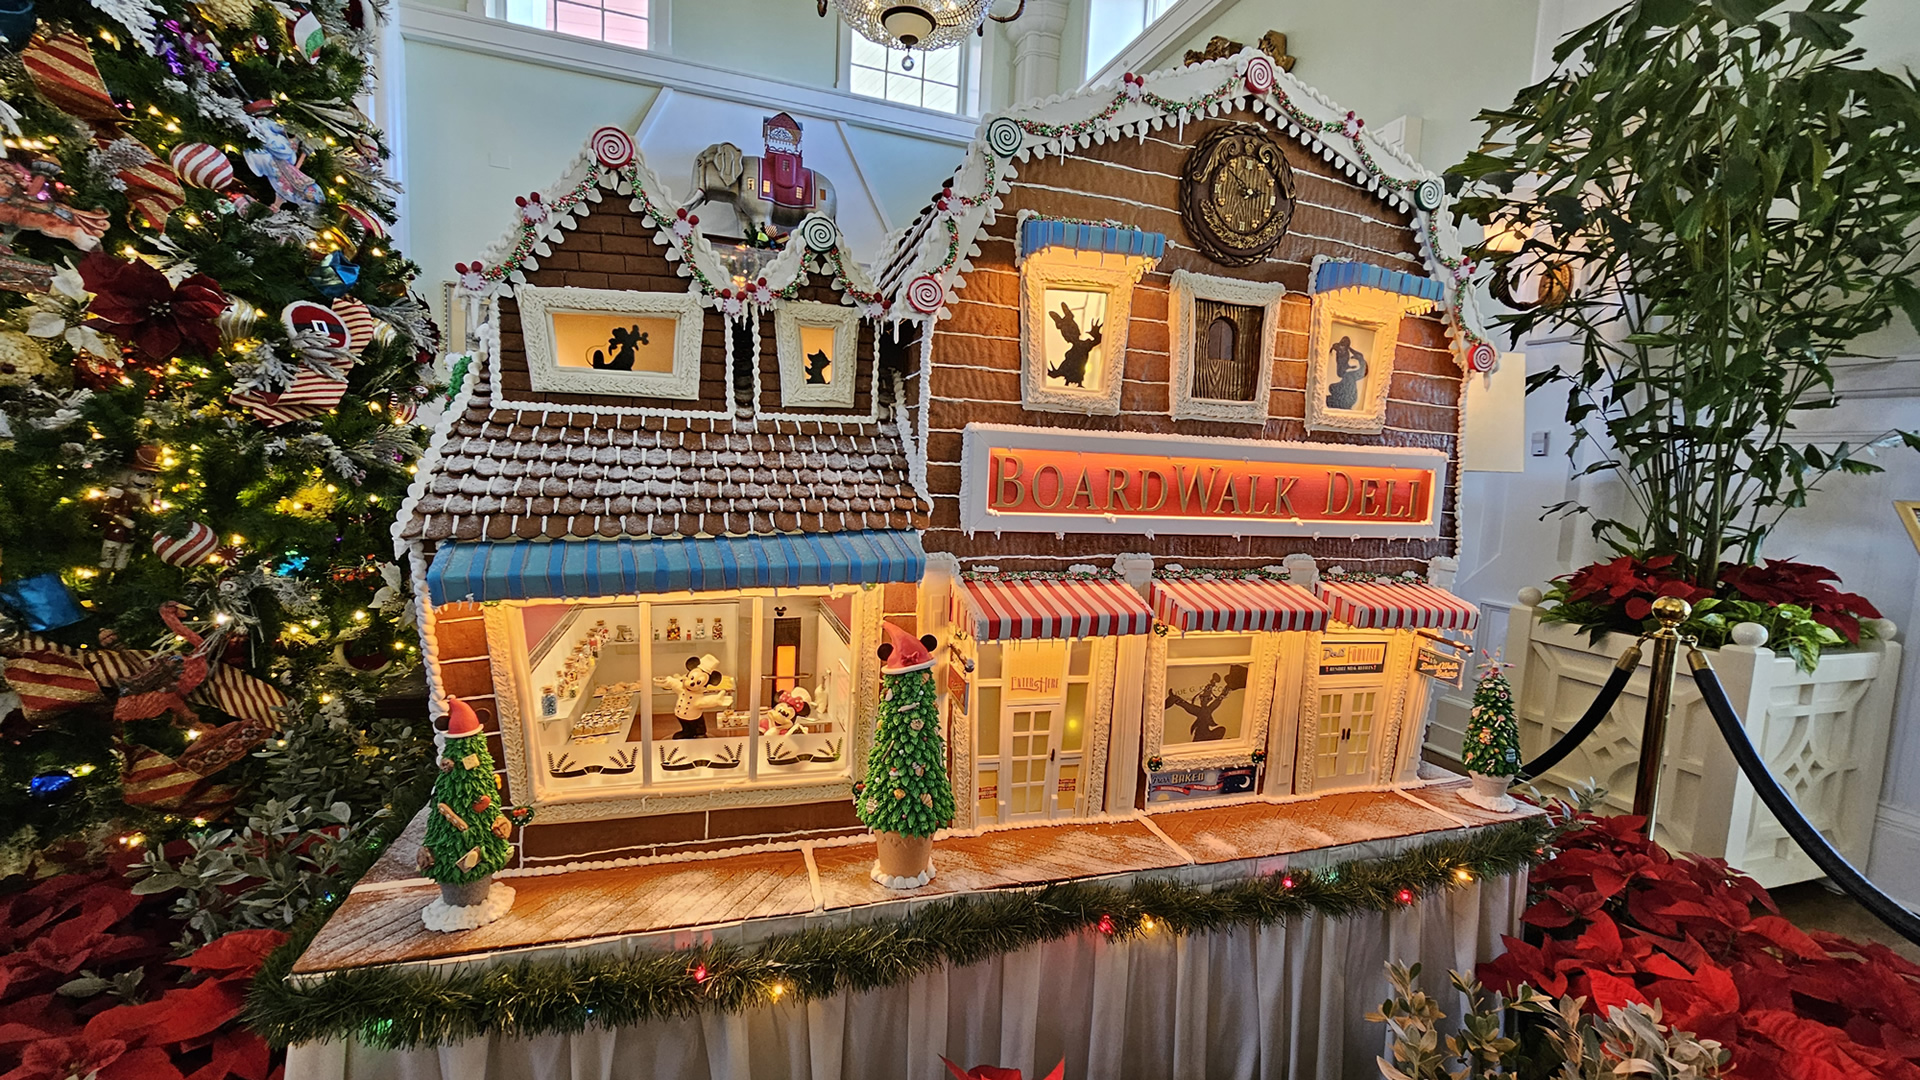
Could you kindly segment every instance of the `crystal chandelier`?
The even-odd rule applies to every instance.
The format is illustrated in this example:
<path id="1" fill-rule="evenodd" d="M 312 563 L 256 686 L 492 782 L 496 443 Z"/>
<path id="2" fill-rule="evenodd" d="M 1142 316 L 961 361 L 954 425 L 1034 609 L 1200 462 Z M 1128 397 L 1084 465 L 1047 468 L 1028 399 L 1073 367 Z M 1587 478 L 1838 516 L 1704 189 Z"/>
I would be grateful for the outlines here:
<path id="1" fill-rule="evenodd" d="M 932 51 L 957 46 L 969 34 L 983 33 L 984 22 L 989 18 L 1004 23 L 1016 20 L 1024 9 L 1025 1 L 1010 15 L 1002 16 L 991 14 L 992 0 L 831 0 L 844 19 L 863 37 L 886 48 L 904 51 Z M 824 18 L 829 8 L 829 0 L 817 0 L 819 14 Z"/>

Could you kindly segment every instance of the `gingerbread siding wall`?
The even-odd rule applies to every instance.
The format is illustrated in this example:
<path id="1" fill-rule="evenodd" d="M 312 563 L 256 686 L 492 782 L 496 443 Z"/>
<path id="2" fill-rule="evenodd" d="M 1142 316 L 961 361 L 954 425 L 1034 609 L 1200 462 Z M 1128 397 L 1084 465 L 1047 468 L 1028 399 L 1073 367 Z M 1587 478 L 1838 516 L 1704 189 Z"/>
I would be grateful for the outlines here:
<path id="1" fill-rule="evenodd" d="M 759 316 L 760 411 L 788 415 L 817 415 L 824 419 L 845 415 L 870 416 L 873 408 L 872 381 L 876 342 L 873 324 L 867 320 L 860 320 L 856 350 L 856 380 L 855 406 L 852 410 L 814 405 L 785 405 L 782 400 L 775 313 L 769 312 Z M 820 275 L 808 271 L 805 282 L 797 292 L 795 299 L 840 306 L 843 294 Z"/>
<path id="2" fill-rule="evenodd" d="M 684 294 L 690 285 L 653 239 L 657 228 L 627 207 L 625 200 L 609 197 L 578 222 L 578 227 L 552 238 L 553 254 L 538 259 L 539 268 L 526 274 L 528 284 L 545 287 L 570 287 Z M 518 306 L 511 297 L 502 297 L 499 304 L 501 385 L 509 399 L 565 406 L 610 406 L 732 413 L 732 381 L 728 336 L 722 315 L 710 309 L 704 314 L 699 401 L 532 392 Z"/>
<path id="3" fill-rule="evenodd" d="M 1164 130 L 1141 140 L 1121 138 L 1061 157 L 1022 162 L 994 222 L 980 232 L 973 267 L 931 340 L 928 481 L 935 505 L 926 547 L 1008 570 L 1059 568 L 1128 551 L 1222 567 L 1266 565 L 1298 550 L 1356 570 L 1398 572 L 1452 551 L 1457 530 L 1453 490 L 1444 493 L 1440 538 L 1430 541 L 1272 537 L 1103 535 L 1078 537 L 1068 552 L 1052 534 L 1004 532 L 966 536 L 958 530 L 962 431 L 971 421 L 1087 430 L 1432 448 L 1447 452 L 1456 475 L 1461 376 L 1438 316 L 1405 318 L 1401 326 L 1382 434 L 1307 433 L 1304 422 L 1310 300 L 1306 292 L 1313 259 L 1320 254 L 1424 274 L 1411 214 L 1395 210 L 1342 176 L 1284 132 L 1276 132 L 1294 170 L 1297 200 L 1288 234 L 1268 260 L 1244 268 L 1221 267 L 1196 251 L 1179 216 L 1179 175 L 1189 148 L 1211 129 L 1248 118 L 1243 114 Z M 1119 416 L 1091 416 L 1025 410 L 1021 405 L 1019 272 L 1014 263 L 1017 214 L 1025 208 L 1050 217 L 1117 221 L 1166 235 L 1166 255 L 1133 291 Z M 1285 284 L 1269 387 L 1272 408 L 1266 424 L 1171 420 L 1169 303 L 1171 275 L 1177 270 Z"/>

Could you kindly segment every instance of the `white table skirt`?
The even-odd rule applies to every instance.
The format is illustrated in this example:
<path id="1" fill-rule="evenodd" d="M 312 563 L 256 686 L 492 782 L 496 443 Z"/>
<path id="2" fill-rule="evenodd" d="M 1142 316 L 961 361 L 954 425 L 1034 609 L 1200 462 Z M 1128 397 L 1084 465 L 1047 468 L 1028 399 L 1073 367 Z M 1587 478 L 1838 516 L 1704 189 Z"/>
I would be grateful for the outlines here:
<path id="1" fill-rule="evenodd" d="M 289 1056 L 286 1080 L 942 1080 L 942 1053 L 966 1067 L 984 1063 L 1019 1068 L 1036 1080 L 1064 1056 L 1067 1080 L 1193 1080 L 1247 1077 L 1378 1080 L 1385 1028 L 1363 1020 L 1387 996 L 1383 965 L 1391 959 L 1424 964 L 1423 986 L 1458 1012 L 1457 998 L 1447 988 L 1447 970 L 1468 968 L 1500 951 L 1499 935 L 1514 932 L 1524 901 L 1526 876 L 1521 874 L 1456 889 L 1404 911 L 1337 920 L 1314 917 L 1283 926 L 1180 938 L 1161 932 L 1121 944 L 1087 933 L 966 967 L 945 969 L 888 990 L 564 1036 L 478 1039 L 454 1046 L 393 1053 L 340 1042 L 295 1046 Z"/>

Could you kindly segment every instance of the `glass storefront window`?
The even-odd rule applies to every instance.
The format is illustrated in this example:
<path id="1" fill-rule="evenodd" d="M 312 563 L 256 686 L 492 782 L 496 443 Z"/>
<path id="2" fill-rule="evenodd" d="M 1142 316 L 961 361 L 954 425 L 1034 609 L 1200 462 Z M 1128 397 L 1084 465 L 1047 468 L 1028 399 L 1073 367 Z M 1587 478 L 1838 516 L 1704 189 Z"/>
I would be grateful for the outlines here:
<path id="1" fill-rule="evenodd" d="M 853 687 L 855 664 L 850 630 L 854 589 L 805 594 L 688 596 L 681 599 L 522 605 L 515 614 L 525 650 L 516 672 L 527 723 L 530 765 L 546 798 L 616 789 L 697 790 L 732 784 L 844 776 L 856 702 Z"/>
<path id="2" fill-rule="evenodd" d="M 1170 747 L 1241 739 L 1247 731 L 1248 685 L 1252 663 L 1253 639 L 1246 635 L 1197 634 L 1171 638 L 1168 643 L 1163 745 Z"/>

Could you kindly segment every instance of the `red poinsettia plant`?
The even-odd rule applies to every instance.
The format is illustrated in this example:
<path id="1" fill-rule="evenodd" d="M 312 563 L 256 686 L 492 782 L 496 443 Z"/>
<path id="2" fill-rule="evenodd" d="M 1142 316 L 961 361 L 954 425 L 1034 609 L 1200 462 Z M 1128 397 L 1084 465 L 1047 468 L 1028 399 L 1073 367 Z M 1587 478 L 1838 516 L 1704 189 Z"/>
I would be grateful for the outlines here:
<path id="1" fill-rule="evenodd" d="M 1555 855 L 1531 874 L 1532 900 L 1522 920 L 1537 933 L 1538 944 L 1504 937 L 1507 952 L 1477 969 L 1481 980 L 1511 998 L 1523 984 L 1548 994 L 1581 996 L 1592 1014 L 1630 1003 L 1661 1004 L 1667 1025 L 1720 1043 L 1732 1052 L 1733 1075 L 1801 1080 L 1920 1080 L 1920 969 L 1883 945 L 1859 943 L 1833 934 L 1802 931 L 1783 918 L 1764 888 L 1717 859 L 1673 856 L 1646 838 L 1643 817 L 1598 818 L 1582 814 L 1583 827 L 1562 837 Z"/>
<path id="2" fill-rule="evenodd" d="M 1652 604 L 1661 597 L 1678 597 L 1693 606 L 1692 619 L 1683 629 L 1709 647 L 1724 645 L 1738 622 L 1755 622 L 1766 628 L 1772 648 L 1792 654 L 1804 670 L 1812 671 L 1824 646 L 1857 645 L 1871 633 L 1862 620 L 1880 618 L 1880 611 L 1861 595 L 1837 589 L 1838 575 L 1826 567 L 1788 560 L 1769 559 L 1761 566 L 1722 564 L 1712 589 L 1696 584 L 1672 554 L 1646 557 L 1623 555 L 1609 561 L 1592 564 L 1555 580 L 1544 597 L 1543 621 L 1573 623 L 1597 642 L 1609 632 L 1639 633 L 1652 627 Z"/>
<path id="3" fill-rule="evenodd" d="M 78 268 L 86 289 L 94 295 L 90 303 L 88 325 L 121 340 L 144 362 L 159 365 L 179 355 L 183 345 L 190 344 L 202 355 L 215 354 L 221 343 L 217 319 L 230 303 L 214 278 L 199 272 L 183 279 L 176 287 L 164 272 L 141 260 L 121 258 L 96 250 L 82 260 Z"/>
<path id="4" fill-rule="evenodd" d="M 159 902 L 133 895 L 121 874 L 107 871 L 54 877 L 0 898 L 0 1080 L 273 1080 L 281 1071 L 265 1042 L 237 1023 L 249 984 L 268 953 L 286 938 L 275 930 L 246 930 L 227 934 L 183 958 L 173 960 L 165 936 L 176 928 Z"/>

